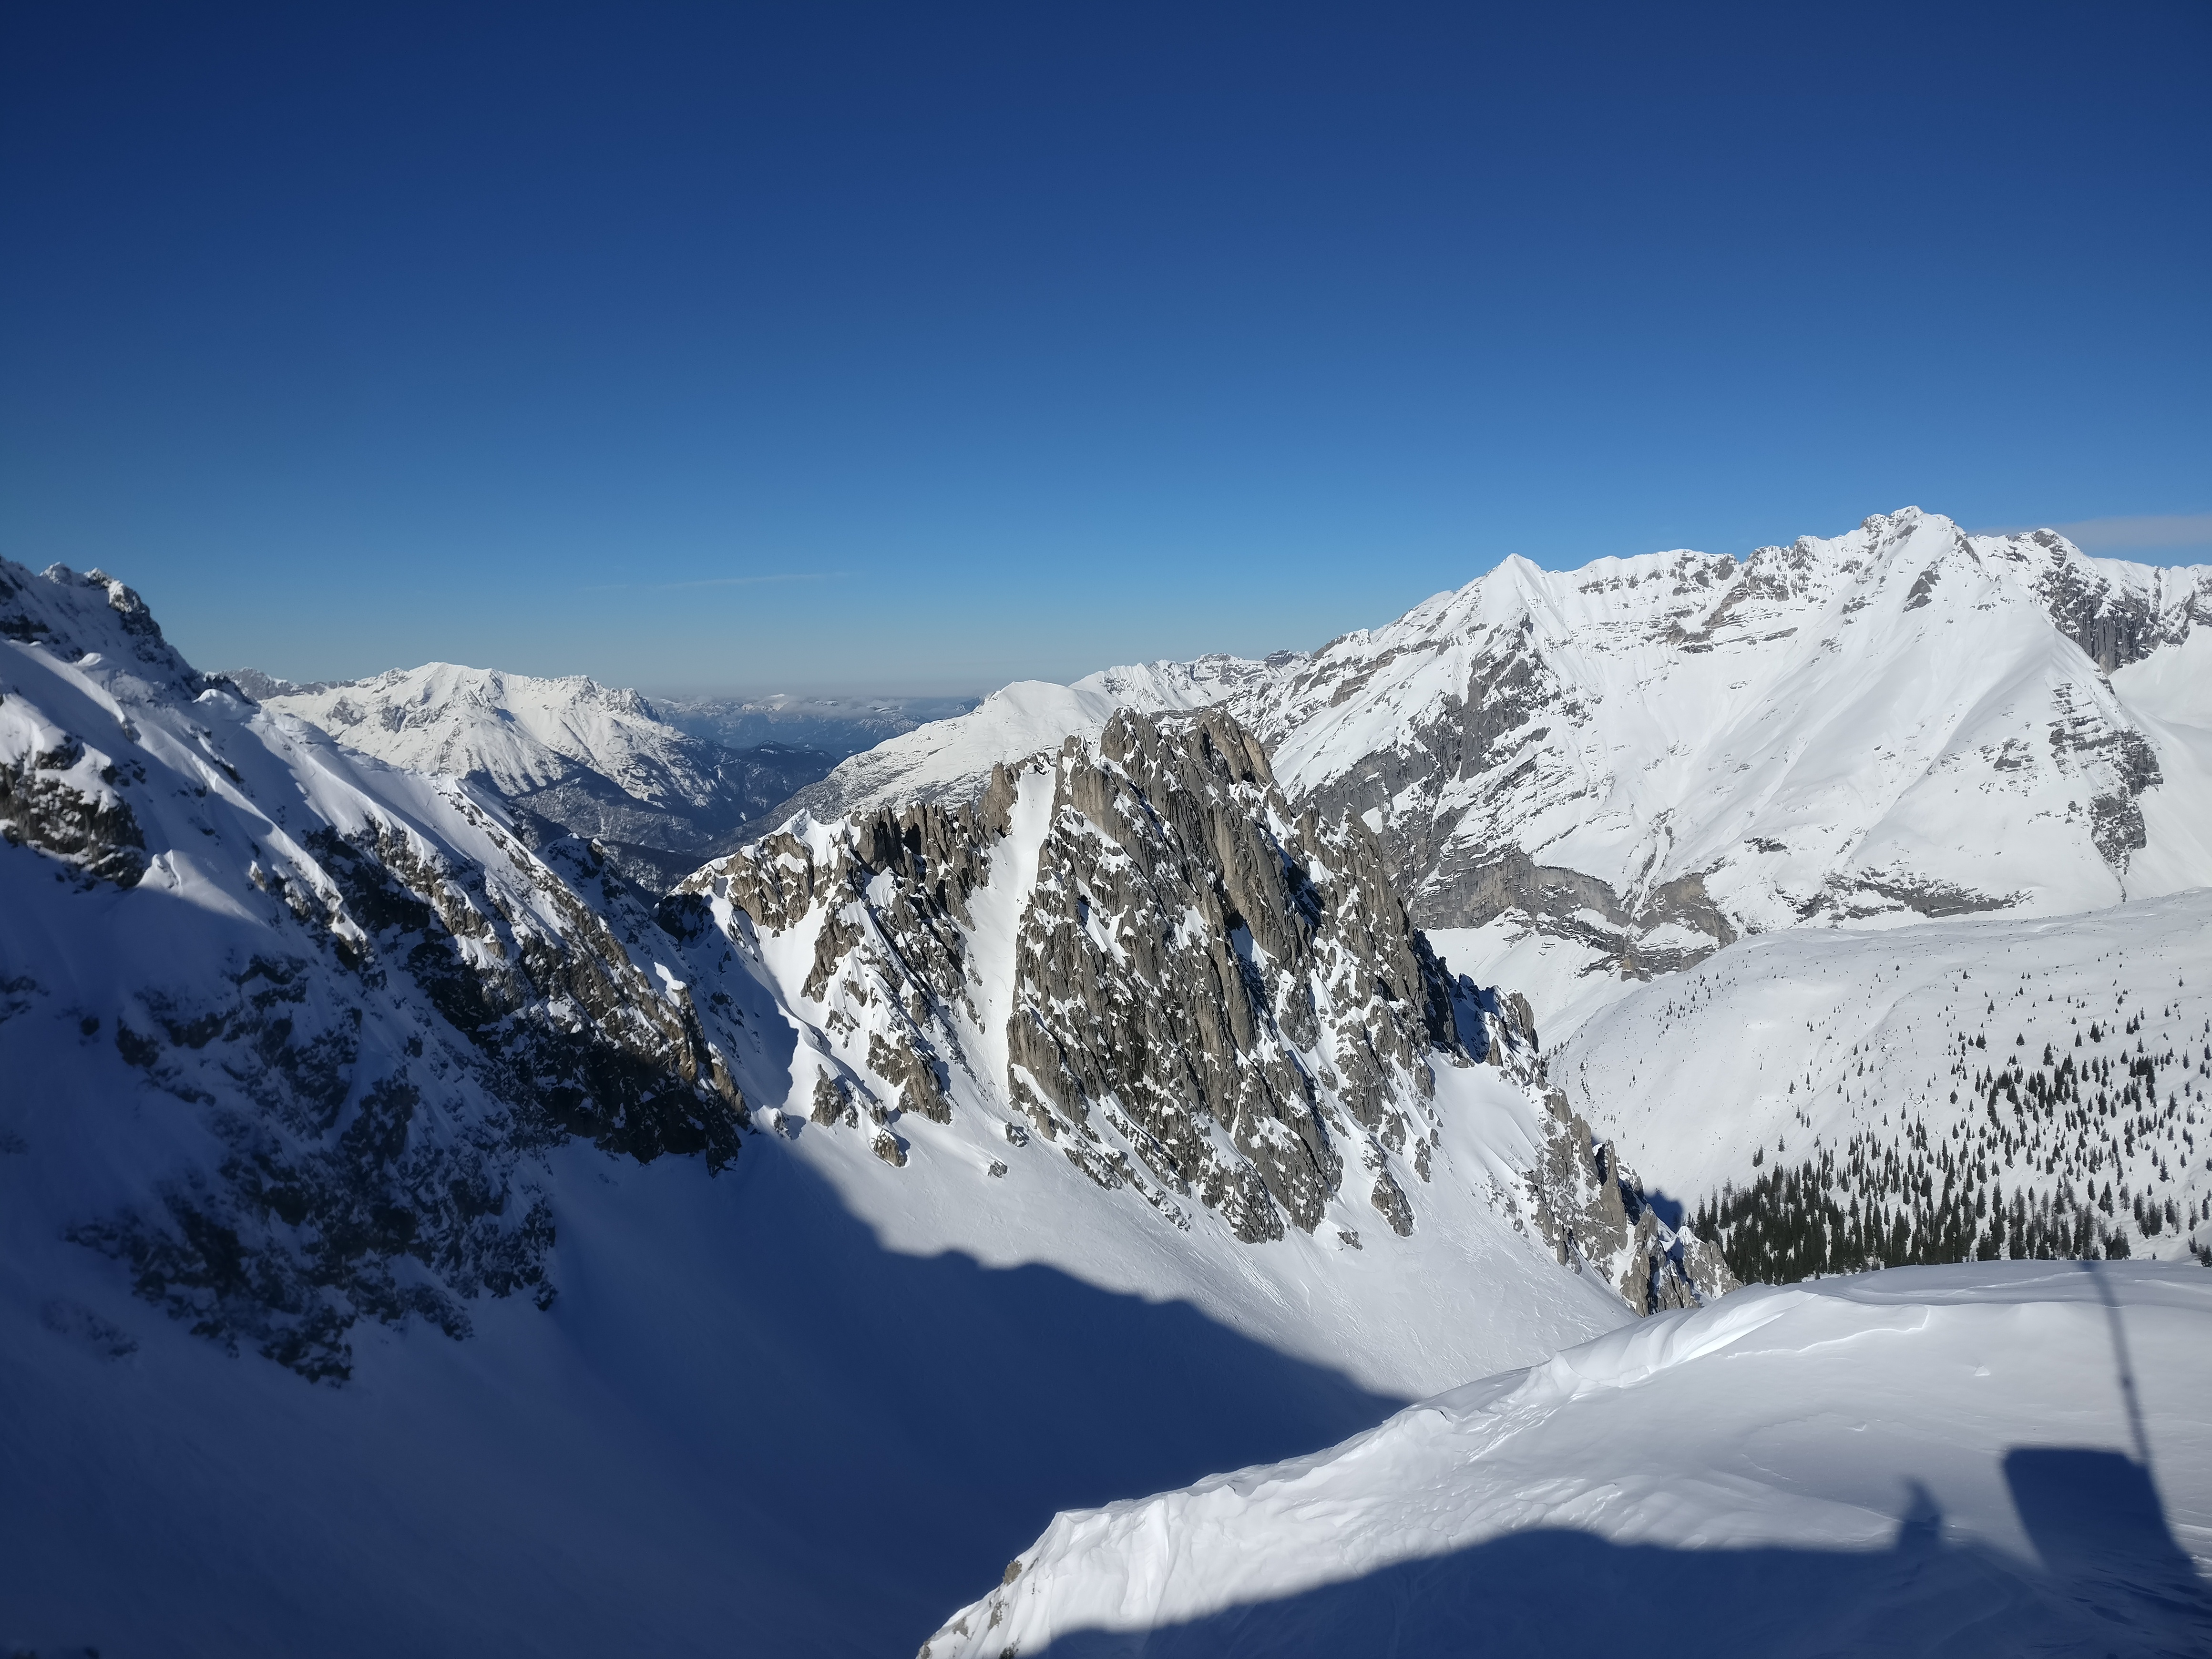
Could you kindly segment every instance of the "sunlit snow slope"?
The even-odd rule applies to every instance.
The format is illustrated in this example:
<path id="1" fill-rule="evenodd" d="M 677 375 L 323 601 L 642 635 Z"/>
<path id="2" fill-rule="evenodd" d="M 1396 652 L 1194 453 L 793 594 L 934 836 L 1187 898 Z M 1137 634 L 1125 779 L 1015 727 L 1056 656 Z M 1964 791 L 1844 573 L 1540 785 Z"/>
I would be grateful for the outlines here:
<path id="1" fill-rule="evenodd" d="M 1004 1584 L 956 1615 L 928 1644 L 928 1659 L 1326 1656 L 1336 1659 L 1621 1653 L 2200 1655 L 2212 1645 L 2212 1398 L 2202 1374 L 2212 1342 L 2212 1275 L 2197 1268 L 2008 1265 L 1899 1271 L 1784 1291 L 1754 1290 L 1601 1338 L 1540 1366 L 1444 1394 L 1328 1452 L 1225 1475 L 1140 1502 L 1062 1516 L 1007 1569 Z"/>
<path id="2" fill-rule="evenodd" d="M 1527 988 L 1547 1036 L 1559 1036 L 1630 978 L 1684 966 L 1736 937 L 1809 924 L 1879 927 L 1978 912 L 2063 915 L 2212 882 L 2212 760 L 2195 672 L 2212 609 L 2212 573 L 2088 558 L 2056 534 L 1970 537 L 1947 519 L 1908 508 L 1836 538 L 1761 549 L 1747 558 L 1670 551 L 1548 573 L 1517 559 L 1382 629 L 1346 635 L 1297 665 L 1250 712 L 1291 798 L 1363 813 L 1389 848 L 1420 921 L 1449 933 L 1438 941 L 1458 968 Z"/>
<path id="3" fill-rule="evenodd" d="M 1730 1259 L 1750 1278 L 1858 1267 L 1862 1253 L 1893 1263 L 1939 1255 L 2111 1252 L 2182 1257 L 2212 1240 L 2212 889 L 2196 890 L 2071 917 L 1961 919 L 1875 933 L 1806 929 L 1745 939 L 1595 1014 L 1553 1058 L 1553 1070 L 1584 1115 L 1609 1127 L 1646 1179 L 1693 1208 L 1731 1185 L 1755 1194 Z M 1879 1243 L 1843 1242 L 1875 1230 Z"/>

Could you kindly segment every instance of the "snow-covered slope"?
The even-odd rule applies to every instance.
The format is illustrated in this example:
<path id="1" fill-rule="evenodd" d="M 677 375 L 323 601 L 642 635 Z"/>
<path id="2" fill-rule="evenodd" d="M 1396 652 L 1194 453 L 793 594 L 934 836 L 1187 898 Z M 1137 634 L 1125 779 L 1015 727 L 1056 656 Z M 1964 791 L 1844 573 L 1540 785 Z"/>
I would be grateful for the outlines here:
<path id="1" fill-rule="evenodd" d="M 2063 915 L 2211 882 L 2212 767 L 2194 694 L 2195 625 L 2212 619 L 2212 569 L 2166 570 L 2087 557 L 2056 534 L 1970 538 L 1946 519 L 1907 508 L 1838 538 L 1759 550 L 1747 559 L 1672 551 L 1549 574 L 1518 559 L 1381 629 L 1346 635 L 1235 708 L 1265 739 L 1292 799 L 1363 815 L 1386 842 L 1420 919 L 1456 964 L 1527 988 L 1547 1036 L 1564 1030 L 1628 978 L 1684 966 L 1736 937 L 1813 923 L 1881 927 L 1979 911 Z"/>
<path id="2" fill-rule="evenodd" d="M 1654 981 L 1593 1016 L 1551 1060 L 1577 1109 L 1616 1132 L 1626 1156 L 1672 1198 L 1696 1208 L 1734 1186 L 1729 1252 L 1740 1273 L 1762 1278 L 1985 1252 L 2181 1255 L 2212 1243 L 2212 892 L 2201 889 L 2071 917 L 1960 919 L 1875 933 L 1805 928 L 1737 942 L 1683 974 Z"/>
<path id="3" fill-rule="evenodd" d="M 954 1616 L 928 1643 L 927 1659 L 1330 1656 L 1430 1659 L 1476 1653 L 1613 1656 L 1621 1653 L 2196 1655 L 2212 1650 L 2212 1396 L 2202 1382 L 2212 1343 L 2212 1276 L 2197 1268 L 2007 1265 L 1903 1270 L 1784 1291 L 1754 1290 L 1606 1336 L 1536 1367 L 1444 1394 L 1328 1452 L 1224 1475 L 1145 1501 L 1063 1515 L 1007 1568 L 1002 1585 Z"/>
<path id="4" fill-rule="evenodd" d="M 1190 710 L 1230 701 L 1266 684 L 1295 658 L 1284 653 L 1261 661 L 1214 654 L 1188 663 L 1164 662 L 1107 668 L 1066 685 L 1041 681 L 1020 681 L 999 690 L 966 714 L 925 724 L 842 762 L 822 781 L 798 793 L 784 807 L 786 816 L 804 811 L 822 820 L 925 800 L 965 800 L 979 793 L 996 765 L 1012 764 L 1074 736 L 1095 739 L 1116 708 L 1150 713 Z"/>
<path id="5" fill-rule="evenodd" d="M 1228 723 L 1117 728 L 1026 769 L 979 806 L 813 824 L 717 866 L 655 910 L 574 837 L 531 847 L 480 785 L 388 767 L 192 672 L 118 581 L 0 564 L 0 1599 L 9 1638 L 43 1650 L 371 1654 L 487 1648 L 545 1652 L 910 1651 L 947 1604 L 1063 1507 L 1122 1498 L 1342 1437 L 1419 1393 L 1543 1353 L 1724 1281 L 1709 1255 L 1664 1229 L 1589 1133 L 1538 1086 L 1507 1000 L 1443 981 L 1359 832 L 1298 823 L 1265 783 L 1264 757 Z"/>
<path id="6" fill-rule="evenodd" d="M 0 1069 L 10 1080 L 0 1120 L 15 1218 L 108 1257 L 143 1296 L 231 1347 L 248 1346 L 311 1377 L 343 1377 L 356 1326 L 380 1320 L 465 1333 L 467 1302 L 484 1293 L 549 1295 L 552 1217 L 533 1171 L 535 1156 L 579 1135 L 624 1155 L 734 1158 L 745 1106 L 737 1073 L 756 1065 L 758 1040 L 712 1008 L 702 1017 L 630 950 L 647 916 L 574 841 L 533 854 L 495 807 L 453 781 L 392 769 L 341 749 L 309 725 L 254 706 L 182 663 L 131 590 L 107 577 L 0 566 Z"/>
<path id="7" fill-rule="evenodd" d="M 355 682 L 264 692 L 263 705 L 313 723 L 351 748 L 396 766 L 437 775 L 479 778 L 513 805 L 568 831 L 598 838 L 618 853 L 635 849 L 624 866 L 657 888 L 732 844 L 736 832 L 827 769 L 827 757 L 780 744 L 740 751 L 687 734 L 669 723 L 636 691 L 604 686 L 583 676 L 544 679 L 445 664 L 430 664 Z"/>

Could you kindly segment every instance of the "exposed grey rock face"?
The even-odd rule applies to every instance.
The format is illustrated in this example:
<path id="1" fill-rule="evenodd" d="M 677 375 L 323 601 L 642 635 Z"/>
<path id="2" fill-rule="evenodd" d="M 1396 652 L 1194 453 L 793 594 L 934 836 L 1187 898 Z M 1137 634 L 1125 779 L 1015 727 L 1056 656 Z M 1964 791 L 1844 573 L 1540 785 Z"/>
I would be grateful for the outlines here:
<path id="1" fill-rule="evenodd" d="M 1419 1229 L 1440 1144 L 1438 1069 L 1491 1064 L 1534 1106 L 1541 1160 L 1522 1191 L 1498 1191 L 1496 1206 L 1540 1233 L 1563 1264 L 1594 1274 L 1639 1312 L 1724 1290 L 1697 1240 L 1668 1229 L 1545 1080 L 1528 1001 L 1448 975 L 1392 888 L 1382 846 L 1357 820 L 1292 810 L 1275 785 L 1267 753 L 1231 716 L 1208 709 L 1182 714 L 1115 714 L 1097 737 L 992 773 L 978 794 L 957 805 L 930 800 L 823 824 L 808 818 L 695 874 L 663 908 L 698 904 L 790 968 L 793 1016 L 815 1033 L 811 1124 L 859 1133 L 886 1164 L 906 1164 L 895 1128 L 906 1112 L 940 1121 L 982 1109 L 1014 1149 L 1042 1143 L 1108 1191 L 1128 1191 L 1186 1230 L 1196 1206 L 1248 1244 L 1328 1230 L 1341 1249 L 1363 1249 L 1346 1202 L 1401 1237 Z"/>
<path id="2" fill-rule="evenodd" d="M 1434 1133 L 1432 1064 L 1470 1064 L 1454 1022 L 1453 988 L 1390 888 L 1380 850 L 1363 829 L 1292 814 L 1273 786 L 1264 751 L 1233 720 L 1211 710 L 1179 717 L 1116 714 L 1095 744 L 1071 739 L 1053 757 L 994 774 L 978 799 L 956 806 L 930 802 L 772 836 L 694 875 L 682 891 L 723 900 L 766 934 L 817 929 L 803 997 L 817 1006 L 836 1076 L 817 1085 L 816 1121 L 847 1121 L 837 1100 L 879 1097 L 928 1117 L 951 1111 L 945 1083 L 953 1066 L 983 1082 L 1010 1109 L 1009 1142 L 1042 1136 L 1103 1188 L 1132 1188 L 1170 1217 L 1192 1200 L 1219 1212 L 1249 1242 L 1318 1225 L 1326 1203 L 1352 1178 L 1385 1223 L 1403 1234 L 1418 1224 L 1406 1183 L 1424 1178 Z M 1010 939 L 979 940 L 973 903 L 1001 854 L 1029 862 Z M 987 994 L 981 951 L 1004 951 L 1000 1000 Z M 1033 842 L 1014 847 L 1017 810 L 1028 811 Z"/>
<path id="3" fill-rule="evenodd" d="M 2185 641 L 2193 627 L 2212 622 L 2212 592 L 2201 571 L 2126 565 L 2089 558 L 2054 532 L 2039 531 L 2016 539 L 2009 553 L 2014 561 L 2033 569 L 2034 586 L 2057 629 L 2075 643 L 2107 675 L 2124 665 L 2142 660 L 2160 646 Z"/>
<path id="4" fill-rule="evenodd" d="M 1620 1164 L 1611 1141 L 1600 1141 L 1583 1118 L 1571 1111 L 1565 1093 L 1553 1088 L 1545 1095 L 1553 1125 L 1540 1164 L 1527 1177 L 1533 1218 L 1539 1234 L 1564 1264 L 1598 1275 L 1638 1310 L 1650 1313 L 1699 1304 L 1739 1287 L 1716 1247 L 1687 1230 L 1667 1226 L 1650 1204 L 1637 1176 Z"/>
<path id="5" fill-rule="evenodd" d="M 1543 1106 L 1540 1151 L 1518 1196 L 1528 1223 L 1564 1267 L 1596 1277 L 1640 1314 L 1701 1304 L 1739 1287 L 1715 1246 L 1687 1228 L 1670 1225 L 1658 1214 L 1636 1174 L 1621 1163 L 1611 1141 L 1601 1140 L 1547 1077 L 1528 1002 L 1516 994 L 1508 999 L 1461 980 L 1457 1011 L 1470 1048 L 1527 1087 Z"/>
<path id="6" fill-rule="evenodd" d="M 1017 947 L 1018 1006 L 1007 1030 L 1012 1098 L 1048 1135 L 1111 1113 L 1155 1178 L 1232 1216 L 1241 1237 L 1274 1237 L 1283 1216 L 1310 1231 L 1345 1176 L 1342 1146 L 1376 1142 L 1395 1152 L 1426 1139 L 1431 1049 L 1455 1048 L 1448 981 L 1389 885 L 1379 851 L 1364 832 L 1289 814 L 1257 744 L 1224 714 L 1210 711 L 1175 720 L 1117 714 L 1101 738 L 1097 762 L 1072 744 L 1056 771 L 1052 826 Z M 1405 1198 L 1386 1172 L 1373 1183 L 1375 1205 L 1401 1234 L 1413 1224 Z"/>
<path id="7" fill-rule="evenodd" d="M 229 1346 L 248 1346 L 313 1379 L 344 1380 L 356 1322 L 421 1318 L 456 1337 L 467 1333 L 471 1297 L 526 1293 L 549 1304 L 555 1222 L 541 1176 L 545 1151 L 575 1138 L 627 1158 L 698 1157 L 717 1169 L 734 1158 L 748 1107 L 725 1060 L 732 1029 L 641 968 L 627 946 L 654 928 L 653 915 L 593 848 L 569 839 L 533 854 L 498 811 L 458 785 L 355 766 L 326 742 L 275 720 L 177 658 L 134 593 L 106 578 L 0 566 L 0 824 L 9 939 L 0 943 L 5 1065 L 58 1096 L 14 1137 L 33 1146 L 82 1133 L 87 1158 L 118 1139 L 102 1114 L 147 1112 L 173 1151 L 133 1200 L 111 1175 L 68 1236 L 127 1264 L 137 1293 Z"/>

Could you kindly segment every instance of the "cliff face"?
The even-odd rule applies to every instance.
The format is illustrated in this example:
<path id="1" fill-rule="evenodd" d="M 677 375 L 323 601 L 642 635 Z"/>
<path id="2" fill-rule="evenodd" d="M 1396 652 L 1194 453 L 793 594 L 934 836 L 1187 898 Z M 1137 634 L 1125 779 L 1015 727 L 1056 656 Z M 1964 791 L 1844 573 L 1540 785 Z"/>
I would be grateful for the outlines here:
<path id="1" fill-rule="evenodd" d="M 1433 1064 L 1469 1064 L 1453 1024 L 1451 984 L 1390 890 L 1371 837 L 1288 811 L 1256 743 L 1222 714 L 1179 717 L 1116 714 L 1095 744 L 1072 739 L 1054 756 L 997 773 L 970 805 L 919 805 L 772 837 L 694 876 L 685 890 L 720 896 L 770 933 L 807 929 L 814 942 L 793 1000 L 824 1039 L 820 1116 L 836 1122 L 853 1101 L 889 1125 L 888 1107 L 943 1120 L 949 1066 L 981 1083 L 1013 1137 L 1040 1136 L 1105 1188 L 1131 1188 L 1171 1218 L 1194 1202 L 1222 1214 L 1247 1242 L 1315 1229 L 1349 1181 L 1378 1220 L 1403 1234 L 1415 1224 L 1407 1189 L 1426 1180 L 1433 1145 Z M 979 915 L 975 895 L 988 879 L 992 902 Z"/>
<path id="2" fill-rule="evenodd" d="M 814 1124 L 864 1134 L 886 1164 L 906 1167 L 905 1115 L 946 1124 L 962 1109 L 987 1115 L 1006 1146 L 1051 1147 L 1102 1189 L 1133 1194 L 1182 1231 L 1207 1212 L 1243 1244 L 1323 1231 L 1360 1249 L 1363 1229 L 1409 1237 L 1422 1224 L 1428 1188 L 1477 1173 L 1444 1170 L 1438 1075 L 1490 1063 L 1518 1091 L 1540 1158 L 1517 1153 L 1526 1180 L 1498 1186 L 1498 1214 L 1539 1231 L 1563 1264 L 1588 1267 L 1638 1312 L 1723 1286 L 1685 1275 L 1679 1248 L 1579 1121 L 1556 1110 L 1543 1079 L 1527 1006 L 1449 975 L 1390 886 L 1381 848 L 1363 825 L 1289 807 L 1256 741 L 1219 709 L 1175 716 L 1116 713 L 1095 742 L 1072 738 L 1055 753 L 997 771 L 969 804 L 925 803 L 823 824 L 807 819 L 696 874 L 665 908 L 683 929 L 715 922 L 762 953 L 806 1036 L 791 1095 Z"/>

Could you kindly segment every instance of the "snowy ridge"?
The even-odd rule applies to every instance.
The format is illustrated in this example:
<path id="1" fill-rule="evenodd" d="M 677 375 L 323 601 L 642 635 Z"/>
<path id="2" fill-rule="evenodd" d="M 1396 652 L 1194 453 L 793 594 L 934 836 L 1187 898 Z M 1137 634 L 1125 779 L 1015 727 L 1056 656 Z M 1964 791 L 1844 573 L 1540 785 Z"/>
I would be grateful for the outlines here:
<path id="1" fill-rule="evenodd" d="M 1348 633 L 1312 653 L 1106 670 L 1066 687 L 1030 681 L 1002 690 L 970 714 L 921 727 L 853 759 L 787 805 L 823 817 L 921 799 L 970 799 L 998 764 L 1101 729 L 1112 711 L 1222 707 L 1261 738 L 1289 800 L 1359 817 L 1382 840 L 1415 916 L 1463 969 L 1523 988 L 1554 1036 L 1638 980 L 1685 967 L 1738 937 L 1802 926 L 1883 927 L 1976 912 L 2062 915 L 2212 884 L 2212 722 L 2203 701 L 2212 568 L 2167 569 L 2088 556 L 2053 532 L 1972 537 L 1943 517 L 1908 507 L 1846 532 L 1735 557 L 1675 550 L 1547 573 L 1520 557 L 1379 629 Z"/>
<path id="2" fill-rule="evenodd" d="M 1041 681 L 1017 682 L 993 693 L 967 714 L 921 726 L 841 763 L 823 781 L 800 792 L 785 805 L 784 816 L 804 811 L 823 819 L 926 800 L 965 800 L 980 793 L 995 765 L 1013 764 L 1073 737 L 1097 738 L 1116 708 L 1151 714 L 1195 709 L 1249 695 L 1295 659 L 1284 653 L 1262 661 L 1213 654 L 1187 663 L 1162 662 L 1106 668 L 1066 685 Z"/>
<path id="3" fill-rule="evenodd" d="M 1263 735 L 1291 798 L 1364 815 L 1389 846 L 1425 925 L 1481 932 L 1450 941 L 1462 959 L 1506 960 L 1544 1018 L 1592 1003 L 1588 976 L 1613 982 L 1681 967 L 1739 936 L 1807 924 L 1876 926 L 1988 910 L 2062 915 L 2212 882 L 2202 825 L 2212 810 L 2212 769 L 2203 742 L 2167 702 L 2191 676 L 2171 665 L 2212 611 L 2212 570 L 2166 570 L 2087 557 L 2055 534 L 1972 538 L 1940 516 L 1905 508 L 1840 537 L 1759 550 L 1746 561 L 1685 551 L 1599 561 L 1577 571 L 1549 574 L 1519 559 L 1387 626 L 1334 641 L 1240 713 Z"/>
<path id="4" fill-rule="evenodd" d="M 409 769 L 448 775 L 483 775 L 503 794 L 524 794 L 557 783 L 580 766 L 597 772 L 640 799 L 658 805 L 705 805 L 714 798 L 712 769 L 698 764 L 698 745 L 657 718 L 650 704 L 635 690 L 605 687 L 583 675 L 547 679 L 434 662 L 311 691 L 264 698 L 264 705 L 307 720 L 365 753 Z"/>
<path id="5" fill-rule="evenodd" d="M 688 734 L 666 722 L 641 694 L 577 676 L 551 680 L 437 662 L 349 683 L 275 691 L 262 697 L 264 706 L 310 722 L 351 748 L 395 766 L 435 775 L 479 779 L 513 805 L 563 830 L 604 840 L 632 877 L 660 890 L 689 868 L 733 844 L 738 830 L 827 768 L 826 757 L 775 746 L 739 751 Z"/>
<path id="6" fill-rule="evenodd" d="M 724 1164 L 736 1154 L 750 1041 L 734 1027 L 713 1036 L 583 897 L 632 909 L 616 921 L 634 935 L 642 914 L 574 842 L 532 854 L 495 807 L 449 781 L 388 769 L 191 672 L 128 588 L 103 576 L 0 568 L 0 888 L 9 924 L 0 940 L 0 1060 L 22 1086 L 8 1097 L 0 1133 L 36 1174 L 16 1219 L 43 1240 L 64 1236 L 126 1267 L 139 1295 L 234 1349 L 246 1345 L 311 1378 L 343 1379 L 360 1321 L 421 1322 L 458 1339 L 470 1330 L 469 1300 L 526 1292 L 550 1304 L 550 1213 L 534 1165 L 545 1150 L 578 1136 L 641 1159 L 671 1152 Z"/>
<path id="7" fill-rule="evenodd" d="M 1772 1278 L 1955 1255 L 2116 1254 L 2187 1258 L 2212 1242 L 2212 889 L 2069 917 L 1961 919 L 1874 933 L 1803 929 L 1741 941 L 1595 1014 L 1553 1057 L 1553 1068 L 1578 1109 L 1617 1132 L 1626 1156 L 1671 1197 L 1697 1209 L 1737 1188 L 1730 1259 L 1743 1277 Z"/>
<path id="8" fill-rule="evenodd" d="M 1787 1291 L 1753 1290 L 1603 1337 L 1536 1367 L 1443 1395 L 1331 1451 L 1226 1475 L 1140 1502 L 1063 1515 L 1008 1567 L 1003 1585 L 954 1615 L 922 1650 L 931 1659 L 1001 1656 L 1391 1656 L 1410 1659 L 1480 1651 L 1617 1654 L 1624 1629 L 1660 1649 L 1777 1654 L 2074 1651 L 2187 1655 L 2212 1641 L 2212 1419 L 2198 1372 L 2212 1334 L 2212 1277 L 2195 1269 L 2063 1267 L 1919 1268 Z"/>

